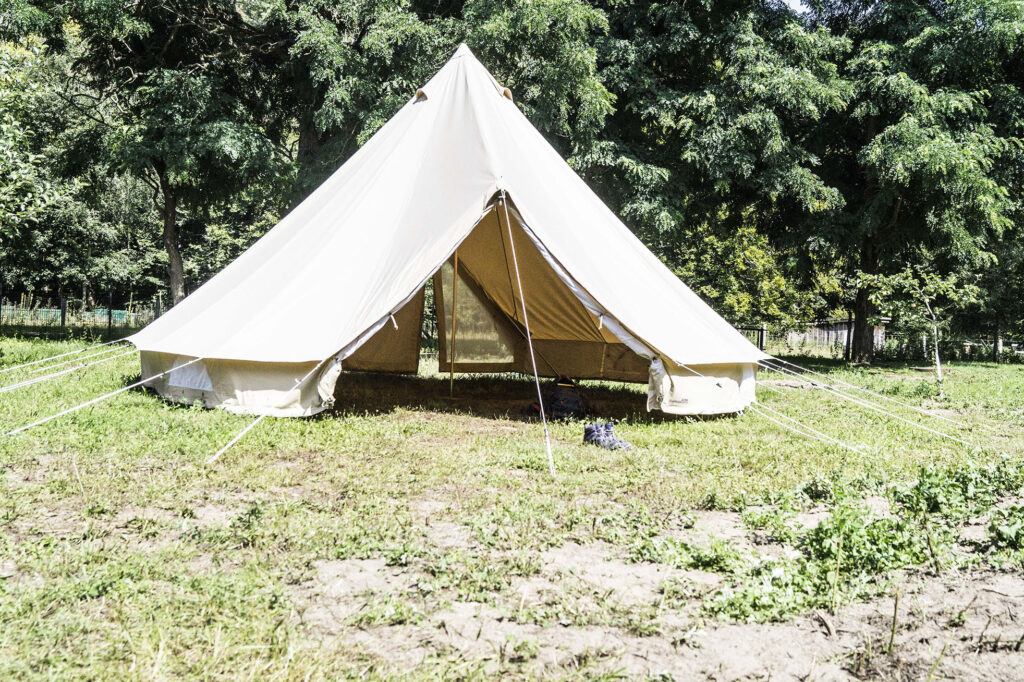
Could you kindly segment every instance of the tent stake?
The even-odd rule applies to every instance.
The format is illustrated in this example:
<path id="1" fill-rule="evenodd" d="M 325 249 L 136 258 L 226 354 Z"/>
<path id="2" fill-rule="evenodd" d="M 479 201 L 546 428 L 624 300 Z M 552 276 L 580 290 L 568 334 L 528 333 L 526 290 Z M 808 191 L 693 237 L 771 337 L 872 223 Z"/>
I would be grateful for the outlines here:
<path id="1" fill-rule="evenodd" d="M 520 301 L 523 309 L 523 322 L 526 332 L 526 338 L 535 381 L 546 446 L 550 475 L 556 476 L 549 433 L 543 401 L 541 386 L 539 380 L 529 324 L 525 299 L 523 292 L 512 230 L 508 212 L 505 190 L 501 189 L 501 201 L 505 214 L 509 237 L 511 251 Z"/>
<path id="2" fill-rule="evenodd" d="M 456 248 L 454 255 L 453 280 L 453 291 L 451 321 L 451 338 L 449 347 L 450 383 L 450 398 L 453 398 L 454 376 L 455 352 L 456 325 L 457 321 L 456 312 L 457 308 L 458 272 L 458 252 Z"/>

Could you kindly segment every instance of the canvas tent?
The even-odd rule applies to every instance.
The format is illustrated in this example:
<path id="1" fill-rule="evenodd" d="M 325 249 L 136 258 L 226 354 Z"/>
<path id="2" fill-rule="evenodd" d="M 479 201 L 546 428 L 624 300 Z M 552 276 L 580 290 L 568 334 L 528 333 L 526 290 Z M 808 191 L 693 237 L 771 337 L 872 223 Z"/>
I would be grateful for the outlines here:
<path id="1" fill-rule="evenodd" d="M 621 223 L 527 120 L 504 89 L 463 44 L 442 69 L 350 159 L 267 234 L 215 277 L 129 340 L 140 350 L 143 378 L 165 397 L 253 415 L 308 416 L 329 407 L 343 370 L 417 371 L 425 283 L 433 280 L 440 340 L 440 369 L 468 372 L 532 371 L 526 315 L 538 374 L 649 382 L 648 407 L 682 415 L 738 412 L 753 402 L 756 364 L 766 357 L 692 292 Z"/>

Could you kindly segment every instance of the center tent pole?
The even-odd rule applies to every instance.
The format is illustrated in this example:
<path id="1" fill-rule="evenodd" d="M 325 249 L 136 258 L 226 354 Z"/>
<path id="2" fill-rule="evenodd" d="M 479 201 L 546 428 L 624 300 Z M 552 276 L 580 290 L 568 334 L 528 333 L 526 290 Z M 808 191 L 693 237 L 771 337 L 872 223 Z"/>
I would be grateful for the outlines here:
<path id="1" fill-rule="evenodd" d="M 451 322 L 451 336 L 449 348 L 450 382 L 450 398 L 453 397 L 454 375 L 455 353 L 456 325 L 457 319 L 456 312 L 457 308 L 458 272 L 458 251 L 456 250 L 454 254 L 453 281 L 453 292 Z"/>
<path id="2" fill-rule="evenodd" d="M 525 299 L 523 291 L 512 230 L 508 210 L 505 190 L 501 189 L 501 202 L 504 210 L 508 232 L 511 252 L 515 273 L 520 302 L 523 309 L 523 322 L 526 333 L 526 338 L 535 381 L 546 446 L 550 475 L 555 476 L 555 470 L 549 432 L 547 423 L 542 394 L 532 341 Z"/>

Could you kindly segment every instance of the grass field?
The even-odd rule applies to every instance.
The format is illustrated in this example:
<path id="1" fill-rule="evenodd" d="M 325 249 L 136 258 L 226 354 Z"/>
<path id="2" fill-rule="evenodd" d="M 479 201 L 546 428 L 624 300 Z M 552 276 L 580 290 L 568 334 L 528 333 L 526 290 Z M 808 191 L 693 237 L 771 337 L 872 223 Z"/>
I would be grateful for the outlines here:
<path id="1" fill-rule="evenodd" d="M 613 452 L 582 444 L 582 421 L 552 424 L 557 477 L 549 477 L 540 425 L 521 413 L 533 397 L 532 378 L 457 378 L 452 400 L 446 378 L 428 370 L 417 377 L 344 375 L 335 411 L 305 420 L 266 419 L 212 466 L 205 462 L 252 418 L 168 404 L 137 390 L 16 436 L 0 439 L 0 679 L 284 679 L 493 677 L 710 679 L 1014 677 L 1023 648 L 1024 564 L 1024 368 L 958 363 L 948 368 L 945 401 L 935 400 L 931 374 L 906 365 L 857 369 L 809 358 L 815 369 L 965 424 L 959 426 L 890 405 L 901 415 L 969 442 L 963 445 L 842 400 L 808 383 L 763 373 L 758 401 L 859 449 L 852 451 L 791 433 L 757 413 L 707 420 L 670 418 L 644 411 L 645 387 L 594 383 L 586 386 L 596 414 L 636 447 Z M 136 380 L 136 356 L 130 356 L 0 395 L 0 430 L 20 426 Z M 0 338 L 0 369 L 85 345 Z M 30 369 L 0 374 L 0 388 L 31 377 Z"/>

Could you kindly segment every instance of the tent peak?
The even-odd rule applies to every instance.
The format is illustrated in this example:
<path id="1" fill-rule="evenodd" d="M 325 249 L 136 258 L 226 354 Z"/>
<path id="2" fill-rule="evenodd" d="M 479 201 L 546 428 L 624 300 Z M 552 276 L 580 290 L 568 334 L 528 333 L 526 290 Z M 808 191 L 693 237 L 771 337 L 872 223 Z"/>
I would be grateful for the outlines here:
<path id="1" fill-rule="evenodd" d="M 457 49 L 452 58 L 457 58 L 462 57 L 467 55 L 475 57 L 473 53 L 466 43 L 461 43 Z"/>

